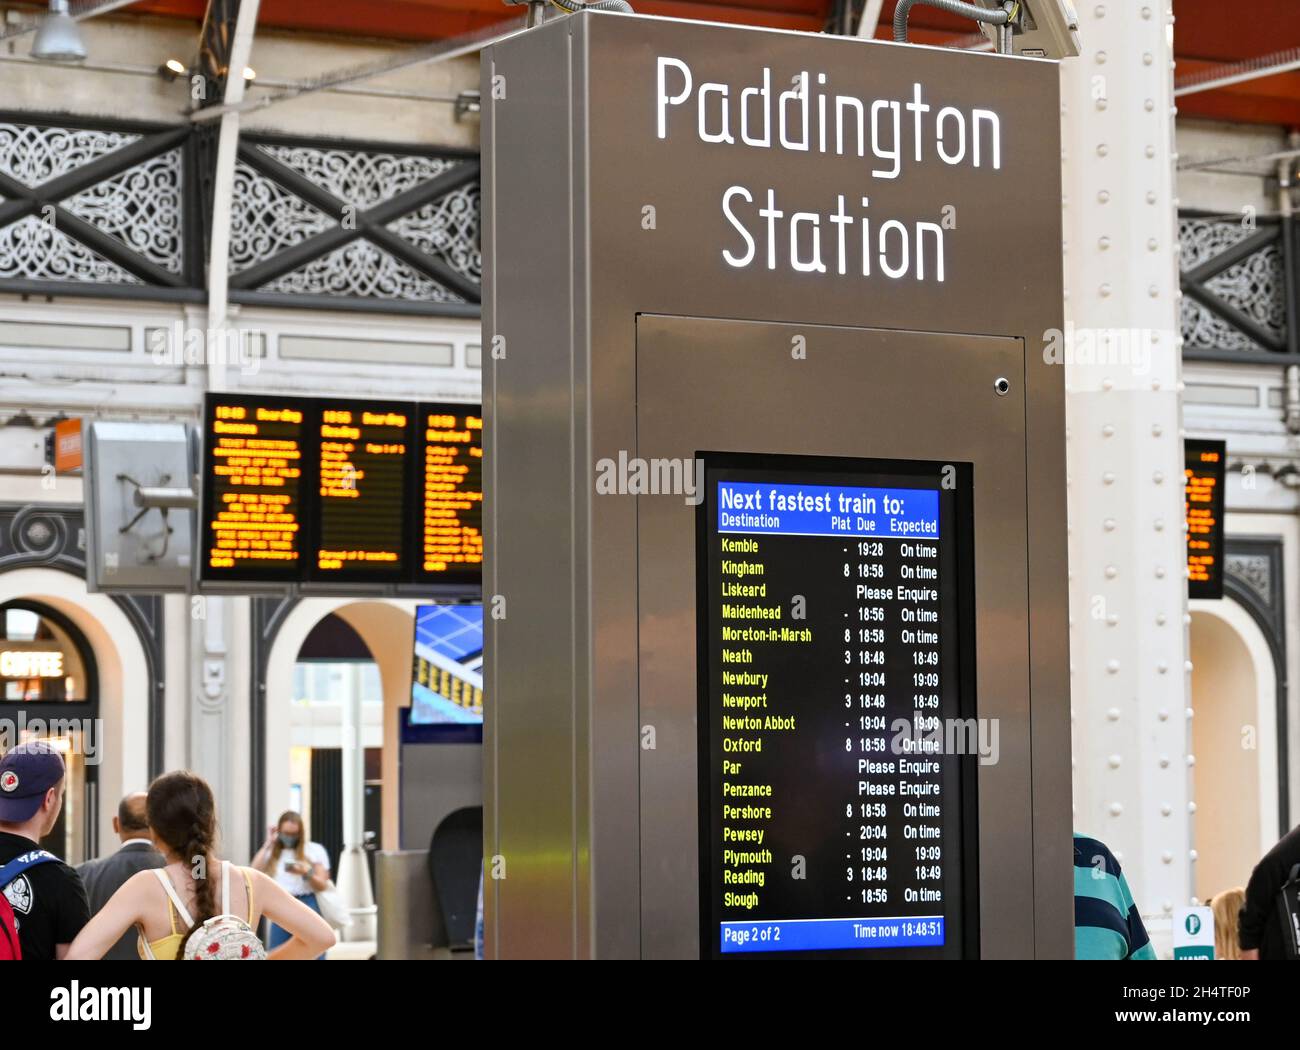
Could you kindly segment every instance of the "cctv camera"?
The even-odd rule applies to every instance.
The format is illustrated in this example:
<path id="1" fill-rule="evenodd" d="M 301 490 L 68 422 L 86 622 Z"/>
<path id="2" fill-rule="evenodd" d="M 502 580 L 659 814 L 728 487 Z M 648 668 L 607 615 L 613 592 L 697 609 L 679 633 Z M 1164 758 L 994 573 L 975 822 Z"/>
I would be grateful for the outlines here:
<path id="1" fill-rule="evenodd" d="M 1014 53 L 1028 57 L 1063 58 L 1076 56 L 1081 52 L 1078 31 L 1078 17 L 1071 0 L 1020 0 L 1020 13 L 1014 26 L 1013 47 Z M 993 10 L 1003 9 L 1002 0 L 975 0 L 980 6 Z M 984 32 L 996 43 L 996 27 L 983 25 Z"/>

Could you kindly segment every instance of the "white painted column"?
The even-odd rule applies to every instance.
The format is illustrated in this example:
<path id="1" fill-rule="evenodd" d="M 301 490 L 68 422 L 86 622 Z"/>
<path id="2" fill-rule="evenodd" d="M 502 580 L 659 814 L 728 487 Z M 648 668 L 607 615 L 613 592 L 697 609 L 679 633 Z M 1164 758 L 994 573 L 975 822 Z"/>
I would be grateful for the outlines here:
<path id="1" fill-rule="evenodd" d="M 249 675 L 236 676 L 232 652 L 244 650 L 248 644 L 233 637 L 234 623 L 248 624 L 248 598 L 209 596 L 199 601 L 191 625 L 190 644 L 195 676 L 191 694 L 190 767 L 208 780 L 214 791 L 219 821 L 226 830 L 226 843 L 237 858 L 247 854 L 249 842 L 258 841 L 258 829 L 246 829 L 248 807 L 238 800 L 246 797 L 247 761 L 240 767 L 236 756 L 247 755 L 247 719 L 238 720 L 238 712 L 249 710 Z M 214 186 L 211 248 L 208 261 L 207 362 L 208 390 L 220 392 L 227 388 L 224 330 L 228 323 L 229 238 L 235 163 L 240 127 L 237 110 L 221 116 Z M 242 0 L 232 36 L 223 102 L 227 106 L 239 105 L 245 94 L 244 68 L 249 64 L 260 0 Z"/>
<path id="2" fill-rule="evenodd" d="M 207 365 L 209 390 L 225 391 L 227 379 L 222 332 L 228 321 L 228 284 L 230 221 L 233 198 L 234 175 L 240 131 L 240 115 L 238 109 L 229 109 L 220 118 L 217 156 L 213 184 L 213 218 L 208 270 L 208 331 L 214 334 L 215 345 L 210 345 Z M 242 72 L 249 64 L 260 4 L 260 0 L 241 0 L 230 48 L 229 61 L 223 98 L 223 107 L 237 107 L 244 99 L 246 83 Z"/>
<path id="3" fill-rule="evenodd" d="M 1192 884 L 1191 789 L 1181 390 L 1174 148 L 1172 16 L 1169 0 L 1091 0 L 1079 6 L 1083 54 L 1062 64 L 1067 390 L 1075 830 L 1102 839 L 1118 857 L 1158 950 L 1168 949 L 1170 911 L 1189 902 Z"/>
<path id="4" fill-rule="evenodd" d="M 364 845 L 364 723 L 362 699 L 363 684 L 360 664 L 354 664 L 351 669 L 348 694 L 343 706 L 342 787 L 344 848 L 340 856 L 336 882 L 340 896 L 353 915 L 353 924 L 342 933 L 341 939 L 349 941 L 373 941 L 376 937 L 376 911 Z"/>
<path id="5" fill-rule="evenodd" d="M 228 661 L 230 637 L 229 602 L 221 597 L 200 597 L 193 603 L 190 624 L 191 676 L 188 768 L 205 778 L 213 790 L 219 821 L 224 831 L 243 822 L 243 814 L 234 813 L 232 794 L 234 771 L 230 754 L 232 726 L 231 689 L 238 685 L 232 681 Z"/>

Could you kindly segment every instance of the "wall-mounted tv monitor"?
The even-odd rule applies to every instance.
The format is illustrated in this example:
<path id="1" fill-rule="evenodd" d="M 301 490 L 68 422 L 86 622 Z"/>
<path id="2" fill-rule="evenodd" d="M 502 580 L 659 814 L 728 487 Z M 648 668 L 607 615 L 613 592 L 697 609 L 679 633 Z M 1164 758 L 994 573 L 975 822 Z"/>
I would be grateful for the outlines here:
<path id="1" fill-rule="evenodd" d="M 434 604 L 417 606 L 414 642 L 411 704 L 403 720 L 403 736 L 409 743 L 424 740 L 481 740 L 483 713 L 483 606 L 481 602 L 465 604 Z"/>

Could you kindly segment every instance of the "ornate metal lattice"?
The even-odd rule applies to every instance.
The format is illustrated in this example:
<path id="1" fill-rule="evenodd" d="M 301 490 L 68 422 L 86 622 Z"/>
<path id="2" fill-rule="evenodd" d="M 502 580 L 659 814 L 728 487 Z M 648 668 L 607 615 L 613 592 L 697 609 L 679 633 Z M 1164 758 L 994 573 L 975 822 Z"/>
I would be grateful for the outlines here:
<path id="1" fill-rule="evenodd" d="M 457 313 L 476 313 L 481 281 L 478 163 L 473 155 L 401 152 L 389 147 L 252 138 L 241 143 L 232 228 L 231 299 L 247 302 L 339 305 L 339 299 L 370 308 L 428 308 Z"/>
<path id="2" fill-rule="evenodd" d="M 404 155 L 333 148 L 263 144 L 255 148 L 290 168 L 339 199 L 359 208 L 368 208 L 393 198 L 447 171 L 459 161 L 450 159 L 412 154 Z"/>
<path id="3" fill-rule="evenodd" d="M 92 129 L 67 128 L 5 122 L 0 124 L 0 171 L 30 188 L 35 188 L 53 179 L 70 173 L 139 140 L 139 135 Z"/>
<path id="4" fill-rule="evenodd" d="M 477 315 L 481 281 L 479 163 L 473 152 L 251 136 L 241 142 L 235 167 L 230 220 L 229 295 L 233 301 L 274 305 Z M 211 170 L 216 150 L 202 148 L 204 129 L 126 124 L 94 126 L 66 118 L 0 113 L 0 290 L 198 301 L 205 299 L 206 237 L 211 228 Z"/>
<path id="5" fill-rule="evenodd" d="M 324 256 L 317 258 L 264 286 L 269 290 L 288 294 L 305 295 L 362 296 L 386 299 L 451 303 L 464 303 L 463 299 L 365 240 L 356 240 Z"/>
<path id="6" fill-rule="evenodd" d="M 54 222 L 27 216 L 0 230 L 0 279 L 61 281 L 118 284 L 141 284 L 138 278 L 57 229 Z"/>
<path id="7" fill-rule="evenodd" d="M 66 201 L 65 206 L 73 214 L 121 240 L 126 245 L 170 272 L 180 274 L 183 270 L 184 168 L 181 149 L 177 148 L 143 162 L 113 178 L 97 184 Z"/>
<path id="8" fill-rule="evenodd" d="M 289 248 L 294 247 L 336 225 L 330 217 L 241 161 L 237 161 L 234 178 L 233 200 L 237 202 L 231 213 L 229 271 L 234 274 L 247 269 Z"/>
<path id="9" fill-rule="evenodd" d="M 22 289 L 88 291 L 95 286 L 130 295 L 193 297 L 194 261 L 186 240 L 188 129 L 82 127 L 0 116 L 0 281 Z"/>
<path id="10" fill-rule="evenodd" d="M 1182 276 L 1181 326 L 1186 353 L 1232 354 L 1287 351 L 1294 336 L 1289 330 L 1288 317 L 1289 301 L 1297 294 L 1287 281 L 1288 229 L 1276 220 L 1249 221 L 1244 218 L 1185 214 L 1180 217 L 1180 261 Z"/>
<path id="11" fill-rule="evenodd" d="M 390 229 L 477 283 L 481 283 L 482 261 L 480 242 L 481 198 L 479 184 L 475 183 L 458 189 L 389 225 Z"/>

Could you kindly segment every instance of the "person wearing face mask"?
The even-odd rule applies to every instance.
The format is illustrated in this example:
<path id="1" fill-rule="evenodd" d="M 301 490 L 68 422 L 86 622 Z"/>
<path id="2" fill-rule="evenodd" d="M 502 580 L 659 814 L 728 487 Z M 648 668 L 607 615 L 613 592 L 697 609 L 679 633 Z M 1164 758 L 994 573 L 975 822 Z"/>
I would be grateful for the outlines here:
<path id="1" fill-rule="evenodd" d="M 320 910 L 316 895 L 329 887 L 330 869 L 328 853 L 321 844 L 308 840 L 305 823 L 300 813 L 286 810 L 280 817 L 277 823 L 269 828 L 266 840 L 254 856 L 251 866 L 271 876 L 294 897 L 319 914 Z M 272 950 L 290 938 L 287 932 L 272 922 L 267 943 L 268 950 Z"/>

